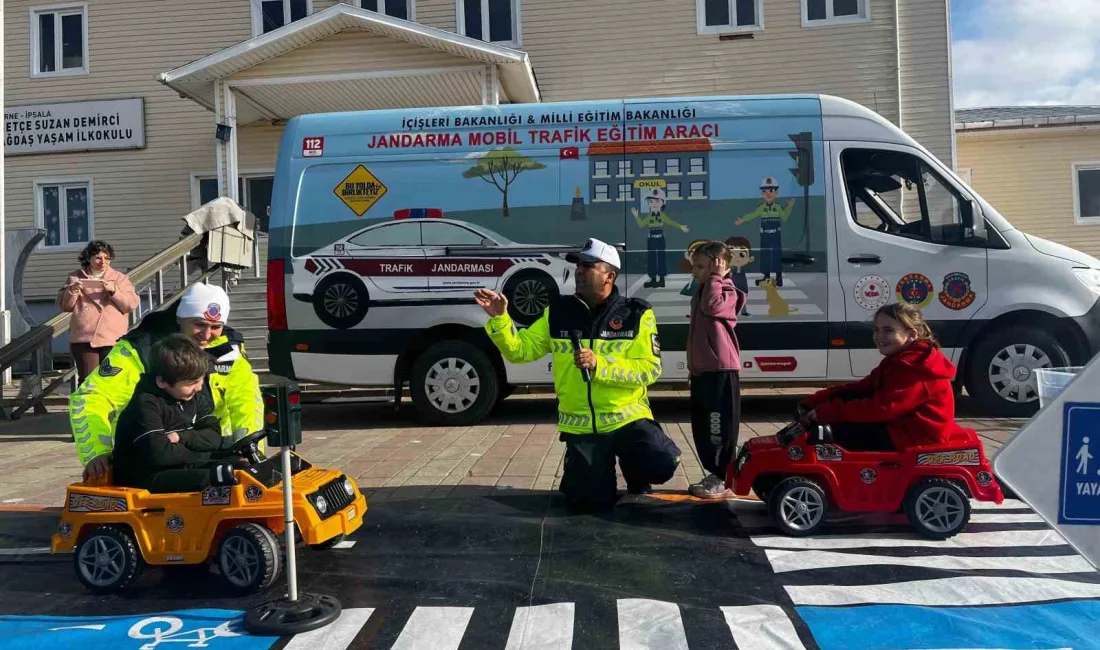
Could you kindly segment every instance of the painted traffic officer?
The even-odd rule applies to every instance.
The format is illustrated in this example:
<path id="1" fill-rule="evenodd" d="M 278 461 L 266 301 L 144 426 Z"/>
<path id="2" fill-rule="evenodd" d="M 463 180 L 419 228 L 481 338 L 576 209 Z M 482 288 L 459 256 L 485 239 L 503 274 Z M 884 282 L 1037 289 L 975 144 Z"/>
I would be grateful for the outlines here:
<path id="1" fill-rule="evenodd" d="M 647 213 L 641 214 L 637 208 L 632 208 L 632 213 L 640 227 L 649 229 L 647 241 L 647 274 L 650 280 L 643 285 L 647 288 L 665 287 L 665 278 L 667 274 L 666 253 L 667 247 L 664 231 L 666 225 L 675 226 L 685 233 L 689 231 L 688 227 L 674 221 L 665 214 L 664 209 L 666 198 L 664 190 L 657 188 L 652 188 L 646 192 L 644 200 L 648 209 Z"/>
<path id="2" fill-rule="evenodd" d="M 782 270 L 782 242 L 781 235 L 782 223 L 788 219 L 794 207 L 795 199 L 789 199 L 785 206 L 781 207 L 775 202 L 779 192 L 779 185 L 773 177 L 767 177 L 762 182 L 760 188 L 763 201 L 755 210 L 735 220 L 736 226 L 760 218 L 760 242 L 759 247 L 761 256 L 760 267 L 764 277 L 756 280 L 757 286 L 769 279 L 772 273 L 776 275 L 775 286 L 783 287 Z"/>

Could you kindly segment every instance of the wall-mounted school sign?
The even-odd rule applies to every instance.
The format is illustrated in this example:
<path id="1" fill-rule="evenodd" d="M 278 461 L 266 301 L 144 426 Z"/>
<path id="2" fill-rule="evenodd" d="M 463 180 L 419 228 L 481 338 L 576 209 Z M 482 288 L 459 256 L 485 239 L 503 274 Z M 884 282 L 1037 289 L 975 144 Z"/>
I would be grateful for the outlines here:
<path id="1" fill-rule="evenodd" d="M 145 148 L 144 98 L 83 101 L 5 107 L 5 155 L 15 155 Z"/>

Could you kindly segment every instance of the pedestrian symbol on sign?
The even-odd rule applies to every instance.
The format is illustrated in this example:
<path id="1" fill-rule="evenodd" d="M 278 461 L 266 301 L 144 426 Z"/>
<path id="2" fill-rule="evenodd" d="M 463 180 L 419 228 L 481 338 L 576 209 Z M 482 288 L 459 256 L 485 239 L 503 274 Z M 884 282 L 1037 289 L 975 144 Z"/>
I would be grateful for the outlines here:
<path id="1" fill-rule="evenodd" d="M 1060 524 L 1100 525 L 1100 471 L 1096 471 L 1097 463 L 1092 462 L 1095 458 L 1089 436 L 1100 432 L 1100 405 L 1093 403 L 1067 403 L 1064 407 L 1061 480 L 1058 519 Z M 1089 473 L 1090 468 L 1094 470 L 1094 474 Z"/>

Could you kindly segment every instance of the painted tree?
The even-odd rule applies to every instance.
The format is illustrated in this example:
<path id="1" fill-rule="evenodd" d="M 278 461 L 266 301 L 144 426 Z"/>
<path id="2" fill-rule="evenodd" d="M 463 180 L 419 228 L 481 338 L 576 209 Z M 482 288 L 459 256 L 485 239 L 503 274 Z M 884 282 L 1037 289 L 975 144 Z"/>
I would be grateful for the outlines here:
<path id="1" fill-rule="evenodd" d="M 545 169 L 545 165 L 520 153 L 511 147 L 504 147 L 490 151 L 480 157 L 475 165 L 463 172 L 463 178 L 478 178 L 495 186 L 502 195 L 502 218 L 509 218 L 508 196 L 509 186 L 515 181 L 519 174 L 525 171 Z"/>

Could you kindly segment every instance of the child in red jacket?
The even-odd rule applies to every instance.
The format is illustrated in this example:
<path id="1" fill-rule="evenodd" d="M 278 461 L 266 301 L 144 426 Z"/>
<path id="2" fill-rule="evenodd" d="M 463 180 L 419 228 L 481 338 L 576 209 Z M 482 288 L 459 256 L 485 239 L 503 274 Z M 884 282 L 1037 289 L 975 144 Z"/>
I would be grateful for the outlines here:
<path id="1" fill-rule="evenodd" d="M 957 368 L 942 353 L 919 309 L 909 304 L 891 304 L 880 308 L 875 314 L 873 332 L 875 345 L 885 359 L 863 380 L 818 391 L 804 401 L 805 406 L 813 409 L 809 416 L 819 423 L 831 425 L 836 443 L 850 450 L 873 451 L 888 451 L 946 442 L 957 426 L 954 420 L 954 395 L 952 383 Z"/>

